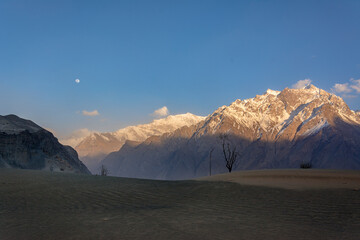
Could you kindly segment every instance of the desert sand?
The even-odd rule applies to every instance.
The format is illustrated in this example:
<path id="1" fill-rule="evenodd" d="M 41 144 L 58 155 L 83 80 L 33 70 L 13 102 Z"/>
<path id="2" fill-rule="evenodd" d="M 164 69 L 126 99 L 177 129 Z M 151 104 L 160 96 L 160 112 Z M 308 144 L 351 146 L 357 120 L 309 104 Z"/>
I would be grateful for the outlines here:
<path id="1" fill-rule="evenodd" d="M 314 171 L 298 172 L 303 177 L 293 177 L 291 171 L 279 171 L 279 173 L 267 171 L 242 172 L 210 177 L 207 181 L 160 181 L 80 175 L 65 173 L 53 173 L 25 170 L 0 169 L 0 240 L 27 239 L 164 239 L 318 239 L 360 239 L 360 194 L 354 181 L 358 182 L 358 172 L 340 172 L 322 171 L 318 172 Z M 304 188 L 304 177 L 307 173 L 306 187 L 308 182 L 320 181 L 317 188 Z M 294 188 L 296 182 L 301 184 L 301 188 Z M 268 185 L 272 187 L 257 186 L 253 185 Z M 323 184 L 330 180 L 331 184 Z M 336 182 L 340 187 L 334 187 Z"/>
<path id="2" fill-rule="evenodd" d="M 360 171 L 344 170 L 328 170 L 306 169 L 284 169 L 280 170 L 262 170 L 240 171 L 224 174 L 215 175 L 213 176 L 200 178 L 199 180 L 210 181 L 224 181 L 237 183 L 245 185 L 260 186 L 289 189 L 305 190 L 306 189 L 347 189 L 360 190 Z"/>

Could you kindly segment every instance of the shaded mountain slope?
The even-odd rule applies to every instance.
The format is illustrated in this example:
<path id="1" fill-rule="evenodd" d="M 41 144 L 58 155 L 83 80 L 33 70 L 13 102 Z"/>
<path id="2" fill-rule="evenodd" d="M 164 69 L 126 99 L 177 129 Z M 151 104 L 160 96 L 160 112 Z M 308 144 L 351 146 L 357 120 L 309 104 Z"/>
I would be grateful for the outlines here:
<path id="1" fill-rule="evenodd" d="M 141 142 L 152 136 L 159 136 L 165 133 L 172 132 L 181 127 L 193 125 L 206 118 L 189 113 L 185 114 L 171 115 L 165 118 L 155 120 L 151 123 L 134 126 L 130 126 L 119 130 L 115 132 L 101 133 L 93 133 L 83 139 L 75 148 L 79 154 L 80 158 L 89 168 L 93 173 L 97 172 L 99 167 L 99 162 L 108 154 L 121 148 L 127 140 Z"/>

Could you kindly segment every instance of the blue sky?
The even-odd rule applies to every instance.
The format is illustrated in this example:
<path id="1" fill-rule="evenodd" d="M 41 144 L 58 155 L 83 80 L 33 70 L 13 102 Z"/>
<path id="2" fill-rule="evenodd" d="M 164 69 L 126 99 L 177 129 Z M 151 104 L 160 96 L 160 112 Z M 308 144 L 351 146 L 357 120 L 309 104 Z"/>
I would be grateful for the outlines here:
<path id="1" fill-rule="evenodd" d="M 344 96 L 351 109 L 360 109 L 360 93 L 353 87 L 360 75 L 360 1 L 213 1 L 209 0 L 175 1 L 91 1 L 57 0 L 32 1 L 0 0 L 0 116 L 13 113 L 56 131 L 58 136 L 63 137 L 80 128 L 102 131 L 112 131 L 128 125 L 149 122 L 153 117 L 152 112 L 166 105 L 171 114 L 190 112 L 199 115 L 207 115 L 222 105 L 229 104 L 236 99 L 246 99 L 261 94 L 269 88 L 277 90 L 293 86 L 298 80 L 309 79 L 318 87 Z M 85 116 L 82 111 L 95 112 L 99 114 L 95 116 Z M 74 79 L 81 79 L 77 84 Z"/>

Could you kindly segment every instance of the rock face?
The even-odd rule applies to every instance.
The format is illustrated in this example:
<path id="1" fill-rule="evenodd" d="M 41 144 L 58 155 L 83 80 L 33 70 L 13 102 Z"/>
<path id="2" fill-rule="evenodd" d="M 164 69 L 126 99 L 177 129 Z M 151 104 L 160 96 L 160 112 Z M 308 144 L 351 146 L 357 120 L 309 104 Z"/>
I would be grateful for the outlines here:
<path id="1" fill-rule="evenodd" d="M 53 134 L 42 128 L 31 121 L 20 118 L 14 115 L 8 115 L 6 116 L 0 116 L 0 167 L 11 168 L 32 169 L 60 171 L 79 173 L 90 174 L 89 170 L 86 167 L 78 158 L 76 151 L 72 148 L 68 146 L 64 146 L 60 144 Z"/>
<path id="2" fill-rule="evenodd" d="M 152 136 L 159 136 L 165 133 L 171 132 L 181 127 L 194 125 L 204 119 L 206 117 L 197 116 L 190 113 L 185 113 L 187 114 L 171 115 L 162 119 L 154 120 L 152 123 L 134 126 L 130 126 L 119 130 L 115 132 L 103 133 L 93 133 L 87 137 L 84 138 L 75 148 L 81 159 L 94 174 L 98 171 L 100 161 L 108 154 L 114 151 L 118 151 L 124 144 L 127 140 L 135 142 L 141 142 Z"/>
<path id="3" fill-rule="evenodd" d="M 110 154 L 101 162 L 109 168 L 112 175 L 120 176 L 160 179 L 185 179 L 209 175 L 209 157 L 210 149 L 214 147 L 212 158 L 212 174 L 226 172 L 221 142 L 219 138 L 219 134 L 226 134 L 232 147 L 236 147 L 239 156 L 233 170 L 248 169 L 281 168 L 299 168 L 301 164 L 310 164 L 314 168 L 353 169 L 360 169 L 360 115 L 350 109 L 340 97 L 310 85 L 302 89 L 285 89 L 281 92 L 269 90 L 264 94 L 251 99 L 237 100 L 228 106 L 221 107 L 198 124 L 181 128 L 175 131 L 161 136 L 151 137 L 137 145 L 126 144 L 118 151 Z"/>

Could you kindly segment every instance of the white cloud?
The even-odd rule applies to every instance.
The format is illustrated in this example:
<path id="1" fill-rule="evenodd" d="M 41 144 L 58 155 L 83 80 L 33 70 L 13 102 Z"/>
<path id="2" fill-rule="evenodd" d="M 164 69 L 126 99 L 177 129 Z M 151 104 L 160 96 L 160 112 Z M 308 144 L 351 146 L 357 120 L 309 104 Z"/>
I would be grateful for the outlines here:
<path id="1" fill-rule="evenodd" d="M 158 109 L 154 111 L 152 115 L 156 117 L 164 117 L 168 115 L 169 115 L 169 111 L 167 107 L 165 106 L 163 107 Z"/>
<path id="2" fill-rule="evenodd" d="M 62 144 L 67 145 L 74 147 L 76 147 L 85 137 L 89 136 L 89 135 L 94 132 L 86 128 L 81 128 L 83 129 L 79 129 L 72 132 L 70 136 L 64 139 L 61 139 L 59 140 Z"/>
<path id="3" fill-rule="evenodd" d="M 301 89 L 309 85 L 310 83 L 311 85 L 312 80 L 310 79 L 306 79 L 302 80 L 299 80 L 296 84 L 292 85 L 292 88 L 299 89 Z"/>
<path id="4" fill-rule="evenodd" d="M 80 79 L 75 79 L 76 84 L 77 83 L 80 83 Z"/>
<path id="5" fill-rule="evenodd" d="M 99 112 L 97 110 L 91 111 L 90 111 L 83 110 L 82 113 L 84 116 L 95 116 L 99 115 Z"/>
<path id="6" fill-rule="evenodd" d="M 331 90 L 334 92 L 339 93 L 340 93 L 342 97 L 347 98 L 354 98 L 358 96 L 357 94 L 360 94 L 360 79 L 356 79 L 352 78 L 351 77 L 350 82 L 341 84 L 335 84 Z M 354 89 L 355 90 L 355 94 L 350 94 L 348 93 L 353 93 Z"/>
<path id="7" fill-rule="evenodd" d="M 332 89 L 334 91 L 338 93 L 348 93 L 352 91 L 353 90 L 349 87 L 349 83 L 340 84 L 338 83 L 334 85 Z"/>
<path id="8" fill-rule="evenodd" d="M 349 80 L 354 83 L 354 84 L 350 86 L 350 87 L 356 91 L 358 93 L 360 93 L 360 79 L 354 80 L 356 79 L 352 78 Z"/>

